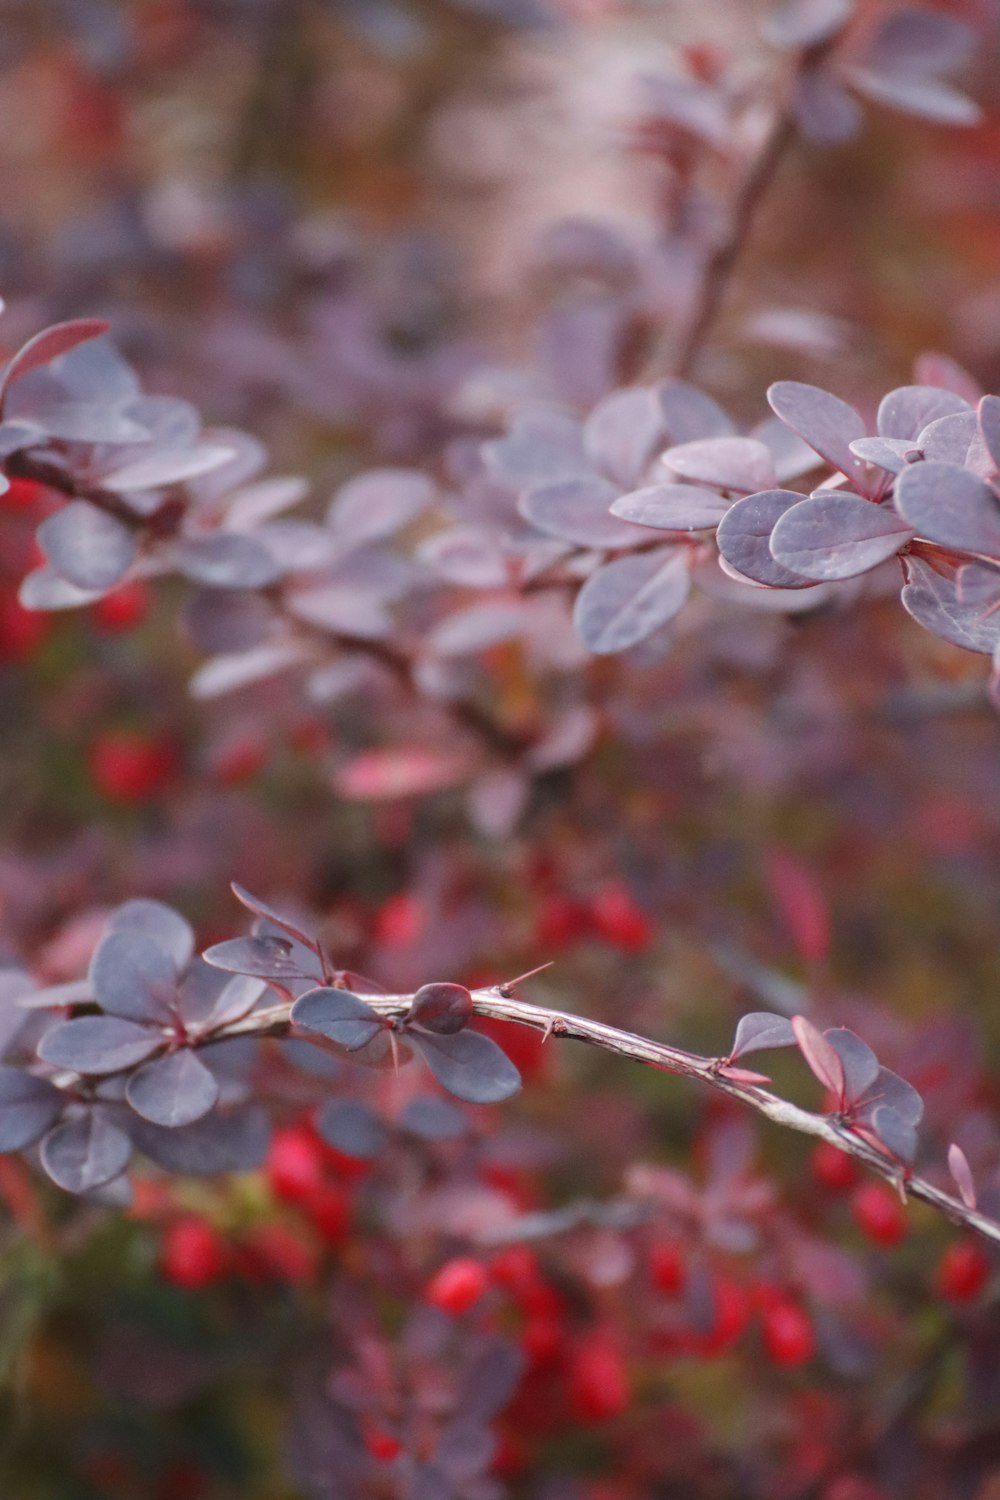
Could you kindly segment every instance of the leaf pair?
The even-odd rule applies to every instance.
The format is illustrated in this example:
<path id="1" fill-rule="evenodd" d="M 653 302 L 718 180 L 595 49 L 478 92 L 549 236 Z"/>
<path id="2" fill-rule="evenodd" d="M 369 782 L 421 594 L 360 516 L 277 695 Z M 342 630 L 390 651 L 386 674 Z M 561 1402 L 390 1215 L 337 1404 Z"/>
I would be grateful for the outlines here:
<path id="1" fill-rule="evenodd" d="M 907 1166 L 912 1165 L 917 1149 L 917 1129 L 923 1114 L 923 1101 L 915 1088 L 892 1071 L 881 1066 L 871 1048 L 848 1028 L 835 1028 L 821 1032 L 803 1016 L 796 1016 L 791 1023 L 801 1052 L 814 1074 L 833 1097 L 835 1113 L 858 1132 L 870 1138 Z"/>

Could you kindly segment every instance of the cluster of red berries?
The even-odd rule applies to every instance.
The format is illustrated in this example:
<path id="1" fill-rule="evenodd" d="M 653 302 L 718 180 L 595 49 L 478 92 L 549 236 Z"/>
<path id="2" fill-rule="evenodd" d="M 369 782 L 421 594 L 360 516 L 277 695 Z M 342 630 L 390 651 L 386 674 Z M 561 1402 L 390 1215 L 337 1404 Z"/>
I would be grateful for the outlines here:
<path id="1" fill-rule="evenodd" d="M 563 950 L 587 938 L 599 939 L 625 953 L 638 953 L 648 948 L 654 939 L 655 929 L 650 917 L 641 908 L 625 885 L 618 882 L 610 882 L 600 887 L 594 895 L 586 900 L 551 893 L 542 899 L 534 938 L 540 952 L 551 952 Z"/>

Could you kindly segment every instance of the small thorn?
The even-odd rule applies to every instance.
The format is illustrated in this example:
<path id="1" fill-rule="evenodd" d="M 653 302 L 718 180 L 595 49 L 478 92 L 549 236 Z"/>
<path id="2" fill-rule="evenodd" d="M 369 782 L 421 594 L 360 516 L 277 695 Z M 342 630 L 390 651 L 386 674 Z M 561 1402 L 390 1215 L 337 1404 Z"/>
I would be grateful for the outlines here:
<path id="1" fill-rule="evenodd" d="M 510 998 L 512 989 L 517 985 L 553 966 L 556 961 L 550 960 L 512 979 L 501 983 L 496 986 L 497 991 L 503 998 Z"/>

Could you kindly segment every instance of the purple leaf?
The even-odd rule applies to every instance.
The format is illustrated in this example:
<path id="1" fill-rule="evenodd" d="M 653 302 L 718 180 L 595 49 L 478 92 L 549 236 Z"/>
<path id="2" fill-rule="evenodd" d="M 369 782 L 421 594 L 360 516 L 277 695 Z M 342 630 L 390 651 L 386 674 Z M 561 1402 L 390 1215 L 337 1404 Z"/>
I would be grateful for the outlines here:
<path id="1" fill-rule="evenodd" d="M 208 444 L 199 444 L 186 449 L 157 449 L 105 475 L 102 481 L 103 487 L 117 493 L 158 488 L 178 484 L 205 474 L 228 462 L 234 456 L 232 449 Z"/>
<path id="2" fill-rule="evenodd" d="M 443 1088 L 458 1098 L 469 1103 L 484 1104 L 500 1102 L 512 1096 L 521 1086 L 520 1074 L 505 1052 L 487 1036 L 478 1032 L 464 1030 L 453 1035 L 441 1036 L 426 1032 L 412 1032 L 410 1040 Z"/>
<path id="3" fill-rule="evenodd" d="M 128 570 L 135 558 L 135 543 L 132 533 L 120 521 L 82 500 L 72 501 L 50 516 L 39 526 L 37 536 L 39 545 L 52 566 L 59 574 L 81 589 L 105 590 L 116 584 Z"/>
<path id="4" fill-rule="evenodd" d="M 390 468 L 374 469 L 351 479 L 338 490 L 329 508 L 327 520 L 336 532 L 354 544 L 383 539 L 402 529 L 428 507 L 434 497 L 434 486 L 428 477 L 414 470 Z"/>
<path id="5" fill-rule="evenodd" d="M 483 601 L 456 610 L 437 623 L 426 635 L 425 644 L 428 650 L 438 656 L 449 657 L 468 655 L 517 638 L 525 631 L 529 617 L 525 601 L 507 596 Z"/>
<path id="6" fill-rule="evenodd" d="M 865 424 L 856 410 L 836 396 L 818 387 L 793 381 L 783 381 L 773 384 L 768 391 L 768 401 L 776 415 L 780 418 L 834 468 L 854 481 L 863 480 L 863 468 L 851 449 L 851 443 L 865 436 Z"/>
<path id="7" fill-rule="evenodd" d="M 977 1194 L 971 1168 L 964 1152 L 958 1144 L 953 1143 L 949 1146 L 947 1158 L 950 1172 L 965 1205 L 971 1210 L 975 1210 L 977 1205 Z"/>
<path id="8" fill-rule="evenodd" d="M 584 644 L 595 654 L 610 654 L 624 650 L 642 640 L 677 614 L 687 600 L 690 584 L 687 557 L 682 550 L 665 548 L 619 559 L 606 564 L 590 576 L 577 596 L 574 609 L 574 622 Z"/>
<path id="9" fill-rule="evenodd" d="M 726 412 L 711 398 L 696 388 L 682 381 L 672 380 L 659 385 L 657 393 L 667 434 L 671 443 L 677 446 L 696 439 L 733 435 L 734 425 Z"/>
<path id="10" fill-rule="evenodd" d="M 218 533 L 191 539 L 179 544 L 174 554 L 175 565 L 188 578 L 207 587 L 220 588 L 261 588 L 277 580 L 281 571 L 268 551 L 254 540 L 238 533 Z"/>
<path id="11" fill-rule="evenodd" d="M 964 606 L 974 607 L 984 612 L 990 610 L 1000 602 L 1000 568 L 986 563 L 975 562 L 964 565 L 958 569 L 955 577 L 956 593 L 959 603 Z"/>
<path id="12" fill-rule="evenodd" d="M 157 942 L 142 931 L 126 927 L 111 930 L 94 952 L 89 971 L 89 977 L 96 999 L 104 1011 L 127 1020 L 162 1024 L 169 1019 L 170 1010 L 176 1001 L 177 970 L 172 958 Z"/>
<path id="13" fill-rule="evenodd" d="M 507 564 L 496 536 L 488 527 L 470 524 L 452 527 L 426 539 L 417 549 L 417 556 L 440 577 L 463 586 L 486 588 L 503 586 L 508 577 Z"/>
<path id="14" fill-rule="evenodd" d="M 640 538 L 633 526 L 611 514 L 610 507 L 619 491 L 609 481 L 595 475 L 583 475 L 556 480 L 530 489 L 519 499 L 518 508 L 523 516 L 541 531 L 585 547 L 612 549 L 634 544 Z"/>
<path id="15" fill-rule="evenodd" d="M 0 379 L 0 405 L 9 386 L 32 370 L 40 368 L 85 341 L 95 338 L 108 331 L 109 325 L 101 320 L 88 319 L 69 321 L 53 325 L 34 336 L 14 355 Z"/>
<path id="16" fill-rule="evenodd" d="M 854 0 L 785 0 L 776 9 L 769 13 L 762 24 L 763 35 L 773 45 L 787 49 L 809 48 L 833 38 L 849 21 L 854 11 Z"/>
<path id="17" fill-rule="evenodd" d="M 923 1117 L 924 1107 L 922 1097 L 911 1084 L 889 1069 L 880 1068 L 876 1077 L 854 1104 L 855 1110 L 871 1112 L 878 1106 L 890 1108 L 915 1127 Z"/>
<path id="18" fill-rule="evenodd" d="M 421 1139 L 430 1141 L 458 1139 L 468 1132 L 468 1122 L 464 1114 L 447 1100 L 430 1095 L 421 1095 L 409 1100 L 398 1119 L 400 1127 Z"/>
<path id="19" fill-rule="evenodd" d="M 850 1110 L 879 1075 L 880 1065 L 874 1052 L 861 1038 L 847 1028 L 834 1028 L 824 1031 L 825 1038 L 837 1052 L 841 1060 L 844 1078 L 844 1106 Z"/>
<path id="20" fill-rule="evenodd" d="M 196 969 L 186 976 L 179 997 L 179 1009 L 185 1024 L 203 1033 L 209 1032 L 240 1019 L 251 1011 L 267 988 L 264 980 L 255 976 L 236 975 L 220 984 L 221 973 L 202 964 L 204 971 L 212 976 L 214 983 L 209 986 L 192 983 Z"/>
<path id="21" fill-rule="evenodd" d="M 655 484 L 619 497 L 612 506 L 612 514 L 637 525 L 675 531 L 692 531 L 715 528 L 730 506 L 717 492 L 685 484 Z"/>
<path id="22" fill-rule="evenodd" d="M 108 921 L 107 929 L 109 933 L 126 931 L 140 933 L 152 940 L 172 959 L 177 972 L 182 972 L 190 961 L 194 951 L 194 933 L 186 919 L 168 905 L 154 899 L 136 898 L 125 902 L 114 911 Z"/>
<path id="23" fill-rule="evenodd" d="M 853 139 L 858 133 L 863 122 L 862 109 L 826 68 L 816 67 L 804 71 L 795 84 L 793 104 L 795 119 L 804 136 L 819 144 L 836 145 Z"/>
<path id="24" fill-rule="evenodd" d="M 316 1128 L 321 1137 L 336 1150 L 349 1157 L 367 1159 L 376 1157 L 388 1145 L 388 1135 L 382 1123 L 370 1108 L 359 1102 L 351 1100 L 335 1100 L 325 1104 L 316 1118 Z"/>
<path id="25" fill-rule="evenodd" d="M 906 562 L 908 581 L 901 594 L 902 605 L 917 622 L 936 635 L 962 648 L 983 654 L 991 655 L 1000 639 L 1000 614 L 987 614 L 979 603 L 969 605 L 961 602 L 954 579 L 944 577 L 920 559 L 908 558 Z"/>
<path id="26" fill-rule="evenodd" d="M 838 1051 L 806 1017 L 797 1014 L 791 1022 L 798 1045 L 806 1061 L 816 1077 L 829 1093 L 834 1094 L 840 1108 L 844 1098 L 845 1085 L 844 1068 Z"/>
<path id="27" fill-rule="evenodd" d="M 114 1016 L 86 1016 L 58 1023 L 44 1034 L 38 1046 L 39 1056 L 55 1067 L 68 1068 L 85 1075 L 104 1075 L 127 1069 L 144 1060 L 161 1047 L 164 1041 L 162 1033 Z"/>
<path id="28" fill-rule="evenodd" d="M 964 94 L 937 80 L 916 78 L 890 73 L 878 74 L 859 67 L 850 67 L 844 71 L 854 88 L 874 102 L 940 123 L 958 126 L 974 126 L 982 120 L 982 112 L 978 105 Z"/>
<path id="29" fill-rule="evenodd" d="M 85 1193 L 101 1186 L 119 1175 L 127 1165 L 131 1151 L 131 1142 L 127 1134 L 111 1122 L 102 1110 L 93 1107 L 84 1113 L 64 1121 L 48 1133 L 42 1141 L 40 1152 L 42 1165 L 52 1180 L 65 1190 L 77 1194 Z"/>
<path id="30" fill-rule="evenodd" d="M 91 603 L 100 598 L 105 590 L 83 590 L 65 579 L 47 564 L 27 574 L 22 581 L 18 594 L 19 601 L 24 608 L 31 610 L 49 610 L 75 608 Z"/>
<path id="31" fill-rule="evenodd" d="M 317 941 L 304 932 L 301 927 L 278 912 L 272 907 L 251 893 L 236 882 L 230 882 L 230 888 L 238 901 L 248 910 L 256 916 L 263 919 L 286 933 L 315 954 L 320 951 Z"/>
<path id="32" fill-rule="evenodd" d="M 898 11 L 883 20 L 868 47 L 865 58 L 865 65 L 878 73 L 887 72 L 900 77 L 925 78 L 956 70 L 968 61 L 976 44 L 976 32 L 972 27 L 940 11 L 916 6 Z"/>
<path id="33" fill-rule="evenodd" d="M 874 1109 L 867 1123 L 869 1128 L 893 1156 L 907 1165 L 912 1165 L 916 1156 L 918 1139 L 915 1125 L 891 1107 L 880 1105 Z"/>
<path id="34" fill-rule="evenodd" d="M 140 1116 L 156 1124 L 171 1128 L 188 1125 L 204 1116 L 214 1107 L 219 1095 L 219 1086 L 214 1076 L 190 1048 L 182 1048 L 172 1054 L 158 1058 L 138 1069 L 129 1079 L 126 1091 L 127 1101 Z"/>
<path id="35" fill-rule="evenodd" d="M 365 1002 L 349 991 L 326 987 L 319 987 L 308 992 L 298 999 L 292 1009 L 291 1018 L 292 1024 L 302 1030 L 315 1032 L 352 1052 L 364 1047 L 382 1031 L 386 1024 Z"/>
<path id="36" fill-rule="evenodd" d="M 798 589 L 809 587 L 812 582 L 775 561 L 770 549 L 770 539 L 776 523 L 789 509 L 803 502 L 801 493 L 783 490 L 766 490 L 734 503 L 720 522 L 717 533 L 717 542 L 721 556 L 738 575 L 771 588 Z"/>
<path id="37" fill-rule="evenodd" d="M 257 594 L 233 591 L 221 593 L 212 589 L 199 589 L 192 592 L 184 607 L 183 624 L 186 632 L 199 650 L 209 654 L 241 652 L 261 644 L 267 637 L 274 620 L 274 614 L 268 603 Z"/>
<path id="38" fill-rule="evenodd" d="M 593 409 L 583 427 L 583 445 L 588 458 L 606 475 L 619 485 L 632 485 L 650 460 L 657 443 L 664 440 L 663 415 L 654 393 L 647 388 L 625 388 L 614 391 Z"/>
<path id="39" fill-rule="evenodd" d="M 471 1018 L 473 1013 L 471 994 L 464 986 L 452 983 L 436 982 L 423 985 L 415 994 L 405 1017 L 405 1025 L 417 1025 L 438 1034 L 447 1035 L 453 1034 L 463 1029 Z"/>
<path id="40" fill-rule="evenodd" d="M 866 462 L 876 464 L 887 472 L 897 474 L 906 468 L 909 455 L 917 456 L 917 440 L 873 437 L 855 440 L 850 444 L 851 452 Z"/>
<path id="41" fill-rule="evenodd" d="M 0 1154 L 18 1151 L 32 1144 L 47 1131 L 59 1114 L 65 1101 L 64 1095 L 50 1083 L 19 1068 L 0 1066 Z"/>
<path id="42" fill-rule="evenodd" d="M 639 76 L 642 87 L 641 109 L 645 118 L 664 122 L 721 149 L 728 144 L 731 131 L 726 101 L 719 90 L 689 78 L 662 74 Z"/>
<path id="43" fill-rule="evenodd" d="M 215 1175 L 220 1173 L 253 1171 L 262 1164 L 267 1151 L 270 1130 L 265 1112 L 256 1105 L 225 1113 L 215 1110 L 189 1125 L 174 1128 L 156 1125 L 137 1116 L 129 1121 L 129 1132 L 136 1147 L 154 1163 L 167 1171 L 196 1175 Z"/>
<path id="44" fill-rule="evenodd" d="M 982 395 L 982 387 L 968 371 L 949 356 L 933 350 L 923 352 L 917 356 L 914 367 L 915 380 L 924 385 L 941 387 L 957 394 L 974 406 Z"/>
<path id="45" fill-rule="evenodd" d="M 983 441 L 995 467 L 1000 470 L 1000 397 L 993 395 L 985 395 L 980 402 L 978 409 L 978 418 Z"/>
<path id="46" fill-rule="evenodd" d="M 277 937 L 245 937 L 224 941 L 205 950 L 202 956 L 206 963 L 234 973 L 278 980 L 311 978 L 320 979 L 320 974 L 307 972 L 292 954 L 291 943 Z"/>
<path id="47" fill-rule="evenodd" d="M 823 582 L 852 577 L 868 571 L 895 554 L 912 538 L 913 532 L 892 509 L 882 507 L 852 495 L 830 491 L 821 493 L 790 508 L 777 521 L 771 536 L 771 552 L 777 562 L 802 576 Z"/>
<path id="48" fill-rule="evenodd" d="M 721 489 L 751 492 L 766 489 L 775 483 L 773 459 L 766 445 L 756 439 L 731 436 L 695 440 L 668 449 L 662 456 L 663 464 L 682 478 Z"/>
<path id="49" fill-rule="evenodd" d="M 243 688 L 308 661 L 314 654 L 307 642 L 293 638 L 239 652 L 212 657 L 194 673 L 189 684 L 192 697 L 205 700 Z"/>
<path id="50" fill-rule="evenodd" d="M 916 440 L 921 432 L 932 422 L 942 417 L 969 410 L 969 404 L 961 397 L 941 387 L 912 385 L 894 389 L 883 398 L 878 409 L 877 428 L 879 435 L 887 438 Z"/>
<path id="51" fill-rule="evenodd" d="M 951 464 L 925 462 L 911 466 L 898 477 L 895 492 L 895 507 L 922 537 L 949 547 L 1000 558 L 1000 501 L 989 485 L 967 470 Z"/>
<path id="52" fill-rule="evenodd" d="M 741 1017 L 736 1029 L 733 1045 L 729 1055 L 729 1061 L 757 1051 L 796 1045 L 796 1036 L 790 1020 L 786 1017 L 769 1012 L 752 1012 Z"/>

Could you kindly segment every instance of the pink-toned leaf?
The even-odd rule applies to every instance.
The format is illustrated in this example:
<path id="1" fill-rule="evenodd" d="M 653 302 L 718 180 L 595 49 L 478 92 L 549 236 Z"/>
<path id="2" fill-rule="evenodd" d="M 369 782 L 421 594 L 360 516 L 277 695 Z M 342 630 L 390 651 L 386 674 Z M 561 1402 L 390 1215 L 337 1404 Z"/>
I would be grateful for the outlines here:
<path id="1" fill-rule="evenodd" d="M 895 490 L 896 509 L 920 536 L 948 547 L 1000 558 L 1000 499 L 989 485 L 969 471 L 954 464 L 925 462 L 908 467 L 898 478 Z"/>
<path id="2" fill-rule="evenodd" d="M 677 614 L 687 599 L 690 583 L 687 556 L 676 548 L 665 548 L 647 553 L 637 554 L 608 563 L 592 574 L 578 594 L 574 610 L 574 622 L 584 644 L 596 654 L 610 654 L 624 650 L 647 637 Z"/>
<path id="3" fill-rule="evenodd" d="M 33 370 L 40 368 L 83 342 L 100 336 L 108 331 L 109 324 L 101 320 L 91 319 L 81 319 L 56 324 L 36 334 L 14 355 L 0 379 L 0 404 L 10 384 Z"/>
<path id="4" fill-rule="evenodd" d="M 722 559 L 740 576 L 770 588 L 801 589 L 810 587 L 813 582 L 775 560 L 770 549 L 770 538 L 777 522 L 788 510 L 802 502 L 801 493 L 784 490 L 766 490 L 734 503 L 720 522 L 717 533 L 717 542 Z"/>
<path id="5" fill-rule="evenodd" d="M 640 526 L 677 531 L 694 531 L 714 528 L 729 509 L 729 503 L 716 492 L 688 484 L 655 484 L 619 497 L 611 507 L 612 514 Z"/>
<path id="6" fill-rule="evenodd" d="M 949 1147 L 947 1156 L 949 1169 L 963 1202 L 971 1211 L 977 1208 L 977 1197 L 974 1179 L 968 1160 L 962 1148 L 953 1142 Z"/>
<path id="7" fill-rule="evenodd" d="M 856 410 L 838 397 L 818 387 L 793 381 L 779 381 L 768 389 L 768 401 L 775 413 L 825 460 L 850 479 L 857 480 L 863 478 L 863 467 L 851 450 L 851 443 L 865 436 L 865 424 Z"/>
<path id="8" fill-rule="evenodd" d="M 774 466 L 770 451 L 762 442 L 752 438 L 726 436 L 699 439 L 669 448 L 662 456 L 662 461 L 667 468 L 684 479 L 721 489 L 748 492 L 764 490 L 775 483 Z"/>
<path id="9" fill-rule="evenodd" d="M 838 1101 L 838 1108 L 844 1097 L 845 1080 L 843 1066 L 839 1053 L 825 1037 L 806 1017 L 799 1015 L 792 1018 L 792 1026 L 802 1055 L 818 1080 Z"/>
<path id="10" fill-rule="evenodd" d="M 796 1045 L 797 1037 L 788 1017 L 770 1012 L 750 1012 L 741 1018 L 737 1026 L 733 1044 L 728 1058 L 732 1061 L 751 1052 Z"/>
<path id="11" fill-rule="evenodd" d="M 913 537 L 913 531 L 893 509 L 876 505 L 853 495 L 827 490 L 790 508 L 778 519 L 771 536 L 771 552 L 777 562 L 802 576 L 822 582 L 853 577 L 868 571 L 895 554 Z"/>
<path id="12" fill-rule="evenodd" d="M 361 754 L 340 768 L 335 778 L 335 787 L 341 795 L 358 800 L 381 800 L 429 794 L 454 785 L 462 779 L 466 769 L 465 758 L 455 754 L 436 751 L 426 746 L 372 749 Z"/>

